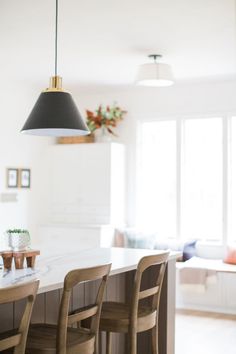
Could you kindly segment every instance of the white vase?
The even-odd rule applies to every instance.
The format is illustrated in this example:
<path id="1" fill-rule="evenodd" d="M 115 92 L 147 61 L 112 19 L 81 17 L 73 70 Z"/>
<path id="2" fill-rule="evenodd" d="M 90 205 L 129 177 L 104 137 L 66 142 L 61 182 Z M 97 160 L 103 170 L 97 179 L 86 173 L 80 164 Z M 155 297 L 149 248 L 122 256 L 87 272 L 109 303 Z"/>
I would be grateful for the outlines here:
<path id="1" fill-rule="evenodd" d="M 9 244 L 13 251 L 22 251 L 27 249 L 30 245 L 30 236 L 28 232 L 22 232 L 20 233 L 9 233 Z"/>
<path id="2" fill-rule="evenodd" d="M 95 131 L 95 136 L 96 142 L 100 142 L 107 143 L 112 141 L 112 139 L 111 135 L 107 130 L 105 126 L 102 126 L 101 128 Z"/>

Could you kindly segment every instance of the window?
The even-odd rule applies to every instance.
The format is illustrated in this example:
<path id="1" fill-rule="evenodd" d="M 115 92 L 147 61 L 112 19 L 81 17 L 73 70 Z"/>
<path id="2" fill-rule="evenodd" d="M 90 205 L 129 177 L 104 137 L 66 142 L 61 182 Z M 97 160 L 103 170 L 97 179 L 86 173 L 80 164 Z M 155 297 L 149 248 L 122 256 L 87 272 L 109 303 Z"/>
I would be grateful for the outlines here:
<path id="1" fill-rule="evenodd" d="M 150 122 L 144 122 L 140 124 L 139 164 L 138 169 L 137 227 L 150 228 L 157 231 L 163 238 L 178 237 L 185 239 L 197 238 L 206 241 L 221 243 L 236 241 L 236 117 L 223 117 L 199 118 L 178 118 L 170 120 L 157 120 Z"/>
<path id="2" fill-rule="evenodd" d="M 206 119 L 191 119 L 184 121 L 183 134 L 183 139 L 182 143 L 183 147 L 182 181 L 182 194 L 181 235 L 185 238 L 199 238 L 205 240 L 222 240 L 222 158 L 222 120 L 219 118 L 212 118 Z"/>
<path id="3" fill-rule="evenodd" d="M 140 187 L 138 196 L 137 225 L 143 227 L 154 229 L 161 235 L 165 237 L 176 237 L 176 177 L 175 173 L 176 169 L 176 123 L 173 121 L 162 122 L 157 123 L 153 122 L 143 123 L 141 131 L 141 141 L 139 174 L 139 183 Z"/>

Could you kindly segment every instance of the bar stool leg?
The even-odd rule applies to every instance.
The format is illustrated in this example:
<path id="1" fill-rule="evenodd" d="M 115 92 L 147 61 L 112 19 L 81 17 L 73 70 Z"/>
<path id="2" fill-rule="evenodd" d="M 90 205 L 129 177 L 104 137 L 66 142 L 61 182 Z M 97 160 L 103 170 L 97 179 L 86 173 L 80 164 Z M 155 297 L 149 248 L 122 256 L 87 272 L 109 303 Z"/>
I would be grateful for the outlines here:
<path id="1" fill-rule="evenodd" d="M 128 338 L 129 347 L 128 354 L 137 354 L 137 333 L 135 331 L 131 331 L 129 334 L 129 340 Z"/>
<path id="2" fill-rule="evenodd" d="M 95 349 L 94 354 L 98 354 L 101 353 L 100 348 L 100 335 L 99 331 L 97 331 L 96 336 Z"/>
<path id="3" fill-rule="evenodd" d="M 153 327 L 151 331 L 153 332 L 151 334 L 152 338 L 152 354 L 158 354 L 158 345 L 157 330 L 157 326 L 156 326 L 154 327 Z"/>
<path id="4" fill-rule="evenodd" d="M 99 331 L 99 340 L 98 345 L 99 343 L 98 347 L 99 347 L 98 353 L 102 353 L 102 348 L 103 348 L 102 344 L 103 336 L 103 332 Z"/>
<path id="5" fill-rule="evenodd" d="M 106 354 L 111 354 L 111 332 L 106 332 Z"/>

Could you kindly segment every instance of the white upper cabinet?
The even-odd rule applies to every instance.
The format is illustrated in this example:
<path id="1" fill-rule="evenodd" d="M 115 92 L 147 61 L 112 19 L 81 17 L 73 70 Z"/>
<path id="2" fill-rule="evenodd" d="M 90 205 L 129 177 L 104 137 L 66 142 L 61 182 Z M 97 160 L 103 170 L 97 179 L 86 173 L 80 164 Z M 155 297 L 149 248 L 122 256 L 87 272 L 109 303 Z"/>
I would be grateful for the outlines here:
<path id="1" fill-rule="evenodd" d="M 124 145 L 115 143 L 92 143 L 90 144 L 55 145 L 51 147 L 50 186 L 49 198 L 50 202 L 49 209 L 49 222 L 55 223 L 76 224 L 106 224 L 119 225 L 124 223 L 124 199 L 125 187 L 124 164 L 125 162 Z"/>

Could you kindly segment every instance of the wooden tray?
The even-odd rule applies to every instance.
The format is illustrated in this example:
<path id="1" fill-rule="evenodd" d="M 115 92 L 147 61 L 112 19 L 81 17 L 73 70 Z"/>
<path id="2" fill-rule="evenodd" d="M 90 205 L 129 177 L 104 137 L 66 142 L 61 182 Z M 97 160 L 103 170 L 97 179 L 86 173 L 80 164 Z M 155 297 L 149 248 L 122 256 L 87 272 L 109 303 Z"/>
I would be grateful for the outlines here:
<path id="1" fill-rule="evenodd" d="M 0 252 L 0 256 L 1 255 L 3 259 L 4 269 L 6 269 L 11 270 L 12 266 L 12 261 L 14 258 L 15 268 L 18 269 L 23 269 L 24 267 L 24 261 L 26 258 L 26 263 L 27 267 L 30 267 L 34 269 L 36 256 L 40 254 L 40 250 L 33 250 L 29 249 L 31 250 L 21 251 L 6 251 Z"/>

